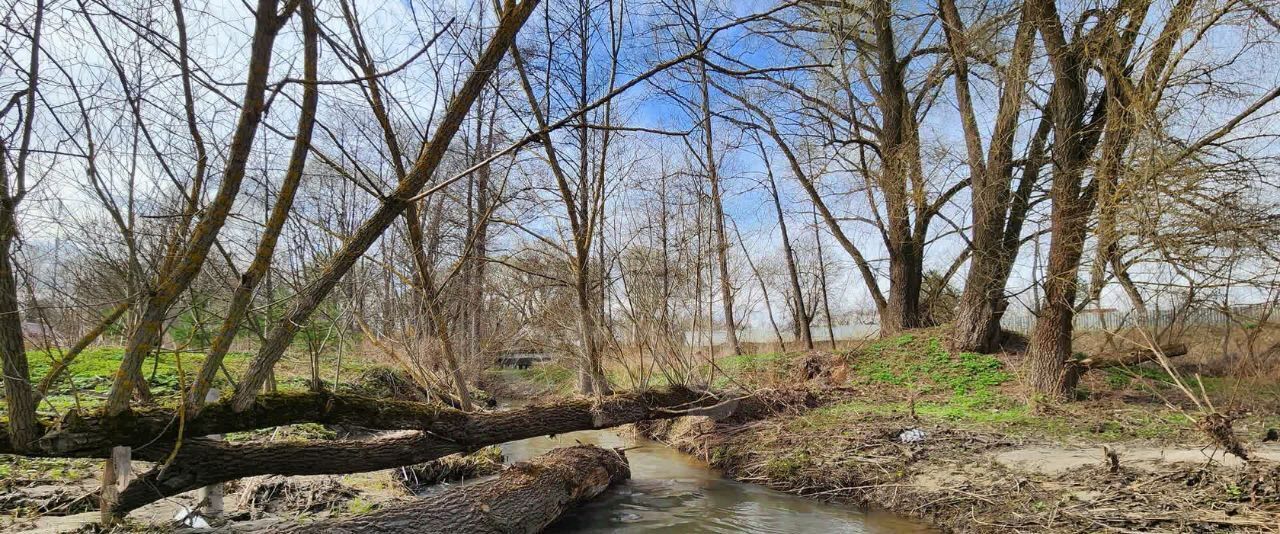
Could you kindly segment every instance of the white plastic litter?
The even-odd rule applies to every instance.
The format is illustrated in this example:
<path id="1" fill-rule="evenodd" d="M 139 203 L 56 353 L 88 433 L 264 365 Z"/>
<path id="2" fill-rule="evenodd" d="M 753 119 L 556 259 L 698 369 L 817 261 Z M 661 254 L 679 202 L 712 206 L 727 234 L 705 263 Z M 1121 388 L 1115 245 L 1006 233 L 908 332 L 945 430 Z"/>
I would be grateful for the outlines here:
<path id="1" fill-rule="evenodd" d="M 902 430 L 898 435 L 900 442 L 905 443 L 918 443 L 924 441 L 927 435 L 923 430 L 916 428 Z"/>
<path id="2" fill-rule="evenodd" d="M 200 515 L 198 511 L 193 511 L 185 507 L 180 507 L 177 511 L 173 520 L 183 526 L 195 528 L 210 528 L 208 522 Z"/>

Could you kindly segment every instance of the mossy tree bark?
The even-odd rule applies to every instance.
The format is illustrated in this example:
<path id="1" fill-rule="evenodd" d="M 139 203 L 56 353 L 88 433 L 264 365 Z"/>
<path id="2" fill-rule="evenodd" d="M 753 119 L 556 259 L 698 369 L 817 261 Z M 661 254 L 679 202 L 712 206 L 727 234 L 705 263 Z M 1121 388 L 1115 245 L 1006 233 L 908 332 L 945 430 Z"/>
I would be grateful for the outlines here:
<path id="1" fill-rule="evenodd" d="M 435 494 L 419 502 L 391 507 L 363 516 L 295 527 L 285 532 L 354 533 L 462 532 L 478 534 L 536 533 L 541 531 L 571 508 L 598 495 L 611 485 L 630 478 L 629 467 L 624 453 L 589 445 L 556 449 L 526 462 L 517 463 L 492 480 L 460 487 Z"/>
<path id="2" fill-rule="evenodd" d="M 169 428 L 176 414 L 158 410 L 144 414 L 127 414 L 67 422 L 72 427 L 52 432 L 40 441 L 45 455 L 105 457 L 115 444 L 152 445 L 135 449 L 135 458 L 164 463 L 139 476 L 121 494 L 109 512 L 118 517 L 155 500 L 221 482 L 262 474 L 300 475 L 366 472 L 425 462 L 451 454 L 473 451 L 485 446 L 538 436 L 612 427 L 640 421 L 735 410 L 754 409 L 751 399 L 725 399 L 681 387 L 598 398 L 581 398 L 499 412 L 475 413 L 425 404 L 334 396 L 321 393 L 264 397 L 265 404 L 240 413 L 227 401 L 210 404 L 185 425 L 185 438 L 173 455 L 175 431 Z M 197 437 L 307 421 L 345 422 L 378 429 L 404 429 L 410 432 L 372 439 L 292 443 L 230 443 Z"/>

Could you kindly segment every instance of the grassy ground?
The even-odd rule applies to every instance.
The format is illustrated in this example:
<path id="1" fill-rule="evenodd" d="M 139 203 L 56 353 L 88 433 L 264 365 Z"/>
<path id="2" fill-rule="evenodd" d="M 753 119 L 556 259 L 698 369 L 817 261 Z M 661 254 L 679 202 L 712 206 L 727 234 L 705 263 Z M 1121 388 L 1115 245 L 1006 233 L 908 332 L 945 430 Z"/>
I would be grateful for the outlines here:
<path id="1" fill-rule="evenodd" d="M 537 364 L 525 369 L 509 368 L 492 369 L 485 375 L 484 386 L 501 399 L 529 399 L 547 396 L 563 396 L 572 395 L 576 389 L 576 372 L 557 362 Z"/>
<path id="2" fill-rule="evenodd" d="M 39 404 L 38 410 L 43 415 L 56 417 L 73 408 L 91 410 L 100 407 L 123 358 L 123 347 L 102 346 L 88 348 L 76 358 Z M 161 353 L 144 361 L 143 372 L 152 393 L 161 404 L 177 404 L 179 391 L 191 381 L 204 363 L 204 353 L 185 352 L 181 353 Z M 278 388 L 282 390 L 305 390 L 310 376 L 310 361 L 305 355 L 287 354 L 276 367 Z M 58 351 L 28 350 L 28 364 L 33 382 L 39 383 L 60 356 Z M 362 373 L 377 365 L 369 360 L 348 356 L 343 358 L 339 379 L 344 385 L 356 380 Z M 233 378 L 248 366 L 253 354 L 244 352 L 230 352 L 224 359 L 224 365 Z M 321 357 L 321 375 L 331 388 L 338 356 L 331 353 Z M 213 385 L 228 393 L 232 389 L 224 373 L 219 373 Z M 4 405 L 0 402 L 0 421 L 7 419 Z"/>
<path id="3" fill-rule="evenodd" d="M 862 348 L 827 356 L 822 364 L 832 370 L 823 379 L 825 385 L 848 389 L 847 398 L 810 412 L 797 420 L 798 424 L 818 426 L 856 414 L 895 414 L 915 417 L 927 423 L 959 424 L 1014 435 L 1030 435 L 1064 440 L 1081 437 L 1103 442 L 1137 439 L 1170 440 L 1199 439 L 1197 432 L 1187 415 L 1196 409 L 1157 367 L 1116 368 L 1088 373 L 1081 381 L 1079 402 L 1051 406 L 1038 403 L 1017 378 L 1020 358 L 1014 355 L 953 354 L 945 350 L 940 330 L 923 330 L 867 344 Z M 1238 424 L 1238 431 L 1259 433 L 1280 425 L 1280 383 L 1242 381 L 1227 377 L 1204 376 L 1200 378 L 1208 395 L 1220 410 L 1251 413 Z M 804 353 L 771 353 L 720 358 L 719 367 L 730 375 L 720 379 L 719 384 L 739 383 L 751 387 L 785 387 L 795 384 L 798 369 L 808 358 Z"/>
<path id="4" fill-rule="evenodd" d="M 1102 443 L 1139 439 L 1158 441 L 1193 441 L 1201 437 L 1186 412 L 1196 408 L 1171 382 L 1166 373 L 1152 364 L 1124 369 L 1115 368 L 1087 373 L 1081 381 L 1079 402 L 1050 406 L 1038 404 L 1018 378 L 1022 359 L 1016 355 L 953 354 L 946 350 L 942 329 L 922 329 L 891 338 L 868 342 L 834 353 L 821 352 L 822 385 L 846 389 L 846 395 L 797 419 L 796 424 L 819 427 L 855 414 L 911 416 L 927 423 L 947 423 L 1017 436 L 1034 436 L 1058 440 L 1085 439 Z M 799 351 L 744 354 L 718 357 L 713 368 L 704 364 L 697 375 L 711 378 L 714 389 L 790 388 L 808 378 L 798 376 L 814 355 Z M 1251 413 L 1236 424 L 1247 436 L 1280 426 L 1280 382 L 1262 380 L 1248 381 L 1222 376 L 1201 376 L 1200 382 L 1219 410 Z M 577 373 L 554 361 L 524 369 L 491 370 L 489 383 L 508 389 L 507 396 L 534 397 L 574 394 Z M 615 365 L 607 370 L 614 387 L 627 387 L 627 371 Z"/>

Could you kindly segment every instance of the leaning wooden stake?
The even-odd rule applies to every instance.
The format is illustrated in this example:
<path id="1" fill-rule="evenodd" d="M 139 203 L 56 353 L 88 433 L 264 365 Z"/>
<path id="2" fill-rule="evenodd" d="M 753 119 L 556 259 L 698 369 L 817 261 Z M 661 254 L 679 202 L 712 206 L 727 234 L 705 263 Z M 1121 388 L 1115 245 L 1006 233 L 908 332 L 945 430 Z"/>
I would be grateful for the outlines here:
<path id="1" fill-rule="evenodd" d="M 417 502 L 392 507 L 360 517 L 297 526 L 287 532 L 362 533 L 440 532 L 493 533 L 539 533 L 569 509 L 598 495 L 612 484 L 630 478 L 627 460 L 622 452 L 589 445 L 580 445 L 550 451 L 527 462 L 517 463 L 492 480 L 440 492 Z"/>
<path id="2" fill-rule="evenodd" d="M 197 495 L 198 503 L 196 508 L 203 516 L 214 519 L 220 519 L 224 512 L 224 489 L 222 483 L 214 483 L 199 489 Z M 221 392 L 218 388 L 210 388 L 206 394 L 203 405 L 215 402 L 220 398 Z M 206 438 L 217 442 L 223 439 L 222 434 L 212 434 Z"/>

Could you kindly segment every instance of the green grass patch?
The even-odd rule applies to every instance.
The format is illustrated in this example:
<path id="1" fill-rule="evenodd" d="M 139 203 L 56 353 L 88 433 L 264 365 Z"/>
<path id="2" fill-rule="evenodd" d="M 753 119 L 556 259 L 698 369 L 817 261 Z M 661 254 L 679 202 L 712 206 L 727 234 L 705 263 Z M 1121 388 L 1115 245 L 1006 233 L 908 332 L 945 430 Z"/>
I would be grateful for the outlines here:
<path id="1" fill-rule="evenodd" d="M 54 386 L 52 390 L 63 392 L 74 390 L 104 392 L 108 390 L 123 358 L 124 351 L 123 347 L 92 347 L 86 349 L 76 357 Z M 177 391 L 179 384 L 179 364 L 182 369 L 182 379 L 188 383 L 204 364 L 205 354 L 197 352 L 185 352 L 177 354 L 170 352 L 161 352 L 146 359 L 142 368 L 143 374 L 148 380 L 153 393 L 160 396 Z M 28 362 L 32 380 L 37 382 L 43 379 L 53 366 L 55 360 L 63 358 L 60 351 L 31 350 L 27 352 Z M 224 359 L 224 365 L 236 369 L 246 366 L 251 357 L 249 353 L 231 352 Z"/>
<path id="2" fill-rule="evenodd" d="M 798 476 L 802 470 L 813 465 L 812 459 L 807 451 L 799 450 L 786 455 L 772 458 L 766 464 L 764 470 L 766 475 L 773 480 L 787 480 Z"/>
<path id="3" fill-rule="evenodd" d="M 526 369 L 504 368 L 493 370 L 503 381 L 510 383 L 519 382 L 525 382 L 534 384 L 553 393 L 572 394 L 576 387 L 576 371 L 555 362 L 546 363 L 533 365 Z"/>
<path id="4" fill-rule="evenodd" d="M 35 481 L 68 482 L 90 478 L 96 475 L 100 469 L 100 460 L 84 459 L 50 458 L 38 458 L 13 455 L 0 455 L 0 480 L 7 481 Z"/>
<path id="5" fill-rule="evenodd" d="M 860 400 L 854 400 L 820 407 L 809 411 L 798 417 L 791 424 L 793 429 L 824 429 L 836 427 L 853 419 L 867 415 L 888 416 L 907 412 L 907 403 L 895 402 L 876 403 Z"/>
<path id="6" fill-rule="evenodd" d="M 372 503 L 360 497 L 354 497 L 345 504 L 346 512 L 352 515 L 363 515 L 371 512 L 377 507 Z"/>
<path id="7" fill-rule="evenodd" d="M 717 365 L 722 372 L 735 376 L 751 373 L 755 373 L 774 370 L 784 365 L 789 358 L 784 353 L 778 352 L 747 354 L 727 356 L 717 359 Z"/>
<path id="8" fill-rule="evenodd" d="M 948 392 L 957 396 L 986 395 L 994 388 L 1012 379 L 1001 361 L 991 356 L 973 353 L 961 353 L 954 356 L 945 349 L 941 340 L 936 337 L 919 338 L 913 333 L 874 342 L 856 358 L 855 370 L 867 383 L 880 383 L 904 387 L 921 394 Z"/>
<path id="9" fill-rule="evenodd" d="M 87 348 L 78 355 L 52 386 L 37 408 L 44 415 L 60 414 L 71 408 L 90 410 L 102 405 L 123 359 L 124 347 L 100 346 Z M 203 352 L 160 352 L 147 357 L 143 362 L 142 371 L 152 394 L 160 404 L 176 405 L 181 387 L 190 385 L 205 362 L 206 356 Z M 285 354 L 276 369 L 279 390 L 307 390 L 310 373 L 310 359 L 305 355 Z M 33 383 L 39 384 L 62 356 L 61 350 L 27 350 L 29 371 Z M 348 354 L 342 360 L 341 380 L 344 384 L 356 380 L 372 363 Z M 248 366 L 254 354 L 245 352 L 229 352 L 222 362 L 234 378 Z M 337 364 L 336 352 L 328 352 L 321 359 L 322 376 L 328 383 L 334 379 L 333 367 Z M 231 388 L 223 373 L 217 373 L 213 386 L 226 392 Z M 5 420 L 5 406 L 0 402 L 0 420 Z"/>

